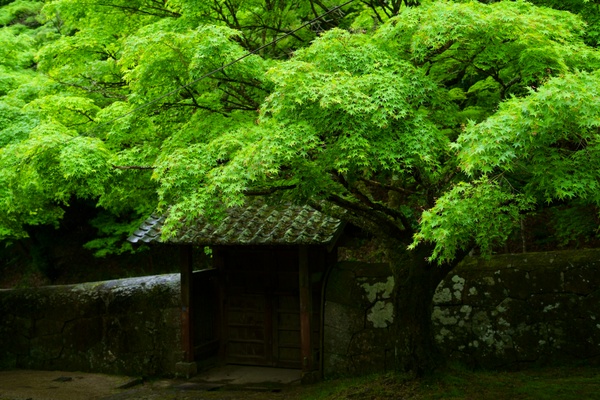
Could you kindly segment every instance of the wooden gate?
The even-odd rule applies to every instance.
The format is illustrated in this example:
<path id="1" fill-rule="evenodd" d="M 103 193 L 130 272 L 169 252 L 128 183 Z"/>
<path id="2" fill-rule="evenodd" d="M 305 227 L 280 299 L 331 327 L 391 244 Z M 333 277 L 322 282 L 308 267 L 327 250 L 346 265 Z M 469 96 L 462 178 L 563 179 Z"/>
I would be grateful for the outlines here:
<path id="1" fill-rule="evenodd" d="M 191 301 L 191 305 L 193 309 L 193 333 L 192 337 L 194 348 L 194 357 L 196 361 L 210 359 L 218 355 L 219 342 L 218 331 L 219 316 L 218 299 L 218 275 L 216 269 L 208 269 L 193 272 L 192 279 L 193 295 Z"/>
<path id="2" fill-rule="evenodd" d="M 225 283 L 223 301 L 224 310 L 223 341 L 225 359 L 227 363 L 295 368 L 301 368 L 300 333 L 300 310 L 298 290 L 298 251 L 293 249 L 254 250 L 250 248 L 227 253 L 224 260 L 225 270 Z"/>

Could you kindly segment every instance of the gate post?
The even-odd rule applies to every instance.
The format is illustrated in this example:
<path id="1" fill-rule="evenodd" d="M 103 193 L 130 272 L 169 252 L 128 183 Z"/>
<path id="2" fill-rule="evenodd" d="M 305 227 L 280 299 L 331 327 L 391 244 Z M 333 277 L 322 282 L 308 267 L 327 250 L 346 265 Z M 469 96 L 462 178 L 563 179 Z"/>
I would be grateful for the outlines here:
<path id="1" fill-rule="evenodd" d="M 191 299 L 193 294 L 192 281 L 192 254 L 193 248 L 191 245 L 181 246 L 181 270 L 180 274 L 181 294 L 181 326 L 183 358 L 183 362 L 177 363 L 176 368 L 177 374 L 189 378 L 197 373 L 197 367 L 194 361 L 193 322 L 193 312 Z"/>
<path id="2" fill-rule="evenodd" d="M 302 245 L 299 248 L 299 286 L 300 308 L 300 325 L 302 378 L 302 382 L 309 382 L 314 380 L 313 373 L 313 361 L 311 333 L 312 303 L 312 295 L 308 257 L 308 246 Z"/>

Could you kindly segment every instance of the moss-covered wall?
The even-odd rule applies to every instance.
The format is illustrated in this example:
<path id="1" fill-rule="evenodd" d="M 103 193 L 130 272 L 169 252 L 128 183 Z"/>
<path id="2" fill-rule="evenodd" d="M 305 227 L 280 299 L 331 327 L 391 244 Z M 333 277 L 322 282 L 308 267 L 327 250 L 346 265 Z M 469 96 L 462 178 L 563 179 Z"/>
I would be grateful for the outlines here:
<path id="1" fill-rule="evenodd" d="M 489 260 L 467 259 L 441 283 L 436 293 L 432 318 L 438 343 L 447 356 L 475 366 L 490 367 L 507 367 L 579 360 L 600 361 L 600 249 L 562 252 L 496 256 Z M 142 375 L 174 374 L 176 363 L 182 359 L 180 325 L 180 283 L 178 274 L 32 289 L 0 290 L 0 368 L 58 369 Z M 326 375 L 364 373 L 384 369 L 392 365 L 393 353 L 390 337 L 395 314 L 390 299 L 394 283 L 387 265 L 343 261 L 330 272 L 325 293 L 324 336 L 324 367 Z"/>
<path id="2" fill-rule="evenodd" d="M 27 289 L 0 290 L 0 368 L 55 369 L 77 371 L 88 371 L 137 375 L 160 375 L 173 373 L 177 362 L 181 360 L 180 309 L 180 286 L 179 273 L 156 276 L 60 286 L 51 286 Z"/>
<path id="3" fill-rule="evenodd" d="M 432 318 L 436 328 L 436 339 L 449 358 L 457 359 L 474 366 L 493 367 L 516 367 L 529 364 L 544 364 L 582 360 L 598 363 L 600 359 L 600 250 L 569 251 L 496 256 L 487 261 L 475 259 L 467 260 L 440 284 L 434 299 L 435 306 Z"/>
<path id="4" fill-rule="evenodd" d="M 494 256 L 490 260 L 467 259 L 440 284 L 435 295 L 432 319 L 438 344 L 449 359 L 456 359 L 470 365 L 489 368 L 502 367 L 507 368 L 582 360 L 593 362 L 600 362 L 600 250 L 571 251 Z M 324 370 L 326 375 L 362 373 L 385 369 L 390 363 L 393 350 L 389 336 L 394 317 L 392 304 L 389 299 L 393 282 L 386 264 L 374 264 L 345 262 L 337 265 L 331 272 L 326 290 L 324 341 Z"/>
<path id="5" fill-rule="evenodd" d="M 330 273 L 327 283 L 325 294 L 324 337 L 324 372 L 326 376 L 362 374 L 386 369 L 393 362 L 390 343 L 390 327 L 393 322 L 393 309 L 390 298 L 394 283 L 388 264 L 373 264 L 358 262 L 341 262 L 336 265 Z"/>

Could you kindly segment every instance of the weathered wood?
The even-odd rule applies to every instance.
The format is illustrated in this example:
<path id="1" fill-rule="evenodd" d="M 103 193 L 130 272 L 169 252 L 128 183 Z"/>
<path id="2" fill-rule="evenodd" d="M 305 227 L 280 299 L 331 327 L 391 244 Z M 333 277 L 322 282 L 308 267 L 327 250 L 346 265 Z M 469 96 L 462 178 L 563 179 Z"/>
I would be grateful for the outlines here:
<path id="1" fill-rule="evenodd" d="M 226 304 L 226 294 L 225 292 L 226 276 L 224 254 L 224 249 L 217 247 L 213 247 L 213 255 L 212 253 L 213 267 L 216 269 L 218 278 L 218 289 L 217 294 L 218 298 L 217 305 L 218 303 L 217 320 L 216 322 L 217 330 L 216 334 L 219 339 L 219 343 L 218 358 L 220 363 L 224 363 L 226 358 L 226 346 L 228 333 L 227 330 L 227 322 L 226 315 L 227 311 Z"/>
<path id="2" fill-rule="evenodd" d="M 194 291 L 194 295 L 190 299 L 192 308 L 194 313 L 193 317 L 193 339 L 195 351 L 195 361 L 207 360 L 217 355 L 219 347 L 218 332 L 218 314 L 219 309 L 218 304 L 217 270 L 213 269 L 203 269 L 205 270 L 194 271 L 192 275 L 192 287 Z"/>
<path id="3" fill-rule="evenodd" d="M 308 250 L 307 246 L 300 246 L 299 251 L 299 286 L 300 308 L 300 334 L 301 344 L 302 372 L 308 372 L 313 370 L 311 335 L 312 295 L 310 283 L 310 274 L 308 260 Z"/>
<path id="4" fill-rule="evenodd" d="M 193 326 L 193 308 L 191 300 L 193 295 L 192 278 L 192 245 L 181 246 L 181 305 L 182 343 L 183 357 L 185 362 L 194 362 Z"/>

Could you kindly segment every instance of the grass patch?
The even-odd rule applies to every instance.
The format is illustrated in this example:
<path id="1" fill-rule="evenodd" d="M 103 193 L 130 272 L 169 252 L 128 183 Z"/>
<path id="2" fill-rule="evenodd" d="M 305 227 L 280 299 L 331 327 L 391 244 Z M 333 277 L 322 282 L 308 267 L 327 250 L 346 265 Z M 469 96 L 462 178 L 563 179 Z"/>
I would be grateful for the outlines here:
<path id="1" fill-rule="evenodd" d="M 405 375 L 394 373 L 379 374 L 356 378 L 348 378 L 331 380 L 303 388 L 299 397 L 302 400 L 345 400 L 356 399 L 383 400 L 392 399 L 421 400 L 543 400 L 567 400 L 600 399 L 600 367 L 569 367 L 534 369 L 516 372 L 484 371 L 472 371 L 454 367 L 450 368 L 423 379 L 413 379 Z"/>

